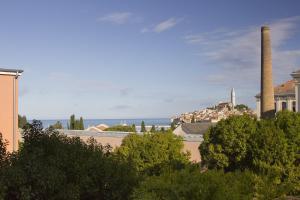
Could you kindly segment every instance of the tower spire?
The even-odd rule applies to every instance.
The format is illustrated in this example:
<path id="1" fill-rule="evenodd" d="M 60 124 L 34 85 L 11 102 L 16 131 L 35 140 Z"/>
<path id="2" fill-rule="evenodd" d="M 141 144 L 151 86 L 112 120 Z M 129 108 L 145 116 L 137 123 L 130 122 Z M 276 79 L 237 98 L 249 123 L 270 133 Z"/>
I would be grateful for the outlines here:
<path id="1" fill-rule="evenodd" d="M 236 106 L 236 101 L 235 92 L 234 88 L 232 88 L 231 93 L 231 101 L 233 108 Z"/>

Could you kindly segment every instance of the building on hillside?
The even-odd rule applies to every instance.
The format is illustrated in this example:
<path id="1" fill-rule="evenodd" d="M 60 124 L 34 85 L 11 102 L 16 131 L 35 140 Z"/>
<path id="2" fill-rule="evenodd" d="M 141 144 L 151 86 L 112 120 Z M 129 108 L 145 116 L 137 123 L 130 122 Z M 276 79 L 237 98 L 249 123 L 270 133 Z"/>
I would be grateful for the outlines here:
<path id="1" fill-rule="evenodd" d="M 10 69 L 6 69 L 0 68 L 0 131 L 4 140 L 7 140 L 8 144 L 7 149 L 10 152 L 18 150 L 18 142 L 20 138 L 18 127 L 18 77 L 22 74 L 23 70 Z"/>
<path id="2" fill-rule="evenodd" d="M 296 106 L 295 89 L 295 85 L 296 81 L 294 80 L 290 80 L 286 82 L 275 87 L 274 88 L 274 102 L 275 112 L 277 112 L 283 110 L 288 110 L 296 112 Z M 256 100 L 256 111 L 258 118 L 260 118 L 261 108 L 261 96 L 262 95 L 258 94 L 255 96 Z"/>
<path id="3" fill-rule="evenodd" d="M 191 134 L 195 134 L 202 135 L 213 125 L 216 123 L 206 122 L 201 122 L 199 123 L 183 123 L 178 126 L 173 132 L 174 134 L 179 136 L 183 136 Z"/>

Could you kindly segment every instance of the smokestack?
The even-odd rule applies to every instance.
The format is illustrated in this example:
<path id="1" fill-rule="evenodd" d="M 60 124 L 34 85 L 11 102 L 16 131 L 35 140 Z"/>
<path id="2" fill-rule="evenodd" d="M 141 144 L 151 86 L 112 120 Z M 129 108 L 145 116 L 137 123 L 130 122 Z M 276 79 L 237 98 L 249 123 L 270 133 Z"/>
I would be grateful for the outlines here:
<path id="1" fill-rule="evenodd" d="M 261 27 L 261 117 L 264 118 L 270 118 L 274 117 L 275 113 L 274 104 L 274 92 L 272 74 L 272 66 L 271 47 L 270 28 L 266 26 L 262 26 L 264 27 Z"/>

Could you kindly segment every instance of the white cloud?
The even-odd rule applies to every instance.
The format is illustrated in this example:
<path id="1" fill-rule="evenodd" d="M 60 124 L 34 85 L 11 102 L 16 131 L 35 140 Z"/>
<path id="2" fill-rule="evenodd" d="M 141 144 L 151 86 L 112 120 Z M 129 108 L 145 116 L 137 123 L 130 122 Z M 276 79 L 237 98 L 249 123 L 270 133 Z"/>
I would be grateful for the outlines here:
<path id="1" fill-rule="evenodd" d="M 184 19 L 180 18 L 170 18 L 168 19 L 163 21 L 153 26 L 149 27 L 144 27 L 141 31 L 141 33 L 152 32 L 159 33 L 163 32 L 172 28 L 182 21 Z"/>
<path id="2" fill-rule="evenodd" d="M 154 32 L 159 33 L 167 30 L 170 29 L 176 25 L 181 21 L 181 19 L 171 18 L 170 19 L 163 21 L 156 25 L 153 29 Z"/>
<path id="3" fill-rule="evenodd" d="M 252 26 L 248 27 L 245 27 L 238 30 L 229 30 L 223 29 L 210 32 L 190 35 L 185 36 L 184 39 L 187 44 L 199 45 L 199 50 L 198 54 L 204 59 L 208 60 L 212 66 L 216 66 L 217 72 L 222 75 L 220 76 L 212 74 L 206 76 L 207 81 L 215 82 L 222 82 L 223 84 L 234 85 L 242 83 L 244 85 L 255 85 L 259 84 L 260 72 L 260 26 Z M 288 50 L 284 49 L 284 45 L 294 36 L 299 28 L 300 16 L 281 19 L 269 24 L 271 31 L 272 47 L 273 67 L 275 83 L 291 78 L 289 75 L 296 67 L 300 67 L 300 49 Z"/>
<path id="4" fill-rule="evenodd" d="M 129 22 L 133 15 L 132 13 L 128 12 L 113 12 L 115 13 L 111 13 L 101 17 L 97 19 L 97 21 L 104 22 L 108 22 L 116 24 L 124 24 L 128 22 Z"/>

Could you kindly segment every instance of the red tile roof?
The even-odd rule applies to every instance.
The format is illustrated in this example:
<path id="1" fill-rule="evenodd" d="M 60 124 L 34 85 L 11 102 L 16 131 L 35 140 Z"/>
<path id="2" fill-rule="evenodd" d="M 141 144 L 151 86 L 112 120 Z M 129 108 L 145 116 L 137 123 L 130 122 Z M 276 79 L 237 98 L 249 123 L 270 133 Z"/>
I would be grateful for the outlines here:
<path id="1" fill-rule="evenodd" d="M 282 84 L 278 85 L 274 87 L 274 95 L 280 95 L 295 94 L 295 80 L 290 80 Z M 256 95 L 256 97 L 260 97 L 260 93 Z"/>
<path id="2" fill-rule="evenodd" d="M 294 94 L 295 92 L 295 80 L 290 80 L 286 82 L 275 87 L 274 90 L 275 95 L 286 94 Z"/>

